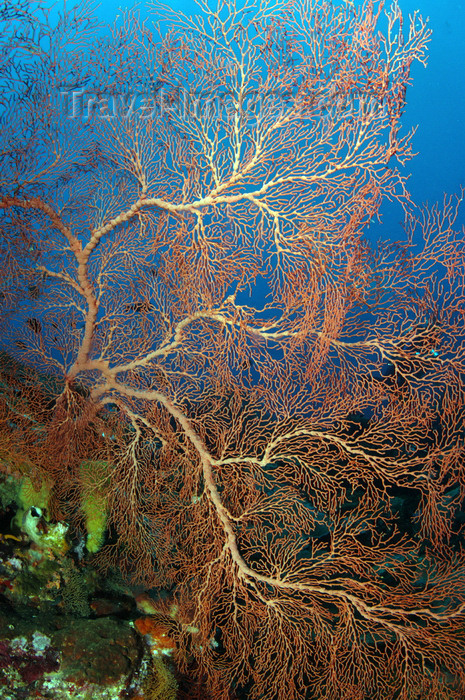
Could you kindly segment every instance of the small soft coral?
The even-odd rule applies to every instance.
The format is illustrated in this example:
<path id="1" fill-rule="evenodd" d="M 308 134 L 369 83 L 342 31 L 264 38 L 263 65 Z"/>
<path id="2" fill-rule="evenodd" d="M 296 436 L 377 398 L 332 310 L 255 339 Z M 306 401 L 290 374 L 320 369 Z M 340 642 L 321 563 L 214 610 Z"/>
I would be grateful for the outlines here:
<path id="1" fill-rule="evenodd" d="M 143 686 L 145 700 L 176 700 L 178 688 L 178 684 L 172 671 L 166 663 L 161 658 L 153 659 L 151 671 Z"/>

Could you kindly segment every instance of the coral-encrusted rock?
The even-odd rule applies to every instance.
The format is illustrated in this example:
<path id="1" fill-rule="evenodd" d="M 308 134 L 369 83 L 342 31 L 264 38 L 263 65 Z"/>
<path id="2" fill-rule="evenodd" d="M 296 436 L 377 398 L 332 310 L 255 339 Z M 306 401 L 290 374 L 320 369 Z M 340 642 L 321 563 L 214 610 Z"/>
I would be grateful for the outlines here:
<path id="1" fill-rule="evenodd" d="M 112 700 L 119 697 L 131 682 L 140 664 L 140 649 L 135 632 L 128 622 L 109 619 L 68 621 L 61 629 L 49 629 L 46 635 L 39 631 L 20 633 L 20 635 L 0 641 L 0 699 L 33 698 L 55 700 L 66 700 L 88 698 L 95 700 Z M 15 623 L 16 630 L 21 626 Z"/>
<path id="2" fill-rule="evenodd" d="M 0 641 L 0 684 L 13 688 L 21 683 L 28 687 L 46 674 L 59 669 L 58 652 L 51 647 L 51 639 L 39 633 L 35 633 L 31 642 L 25 637 L 17 637 L 10 640 Z M 37 645 L 34 641 L 40 636 L 46 643 Z"/>
<path id="3" fill-rule="evenodd" d="M 63 677 L 77 685 L 81 685 L 89 683 L 101 685 L 113 685 L 129 675 L 137 660 L 139 653 L 136 637 L 132 628 L 128 624 L 106 618 L 91 620 L 76 620 L 64 629 L 57 632 L 53 635 L 54 642 L 60 650 L 61 663 L 60 670 Z"/>

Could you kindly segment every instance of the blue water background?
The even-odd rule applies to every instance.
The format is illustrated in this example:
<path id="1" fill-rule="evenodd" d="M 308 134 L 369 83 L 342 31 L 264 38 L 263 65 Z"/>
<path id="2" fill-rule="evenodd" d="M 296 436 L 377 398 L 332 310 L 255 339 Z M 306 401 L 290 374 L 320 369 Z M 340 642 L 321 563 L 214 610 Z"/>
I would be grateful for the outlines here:
<path id="1" fill-rule="evenodd" d="M 417 9 L 423 17 L 429 17 L 429 25 L 434 32 L 430 41 L 428 64 L 426 68 L 417 63 L 412 66 L 413 85 L 407 90 L 407 103 L 403 120 L 404 133 L 412 127 L 418 127 L 413 142 L 414 152 L 418 154 L 413 160 L 406 163 L 402 173 L 410 176 L 408 188 L 416 204 L 441 202 L 445 194 L 459 193 L 461 185 L 465 186 L 465 3 L 446 0 L 398 0 L 404 16 L 404 31 L 408 26 L 407 17 Z M 366 233 L 366 237 L 374 241 L 379 237 L 394 239 L 402 237 L 403 212 L 398 205 L 385 202 L 381 210 L 382 222 L 381 227 L 374 221 Z M 121 7 L 132 7 L 117 0 L 108 0 L 95 11 L 101 22 L 111 23 L 121 11 Z M 175 10 L 189 14 L 199 12 L 195 3 L 190 0 L 170 0 L 168 4 Z M 157 14 L 152 10 L 141 10 L 156 20 Z M 461 225 L 465 225 L 465 206 L 460 218 Z M 355 7 L 361 7 L 363 3 L 359 0 L 354 0 Z M 387 1 L 384 8 L 389 8 L 391 2 Z M 144 2 L 138 5 L 144 9 Z"/>

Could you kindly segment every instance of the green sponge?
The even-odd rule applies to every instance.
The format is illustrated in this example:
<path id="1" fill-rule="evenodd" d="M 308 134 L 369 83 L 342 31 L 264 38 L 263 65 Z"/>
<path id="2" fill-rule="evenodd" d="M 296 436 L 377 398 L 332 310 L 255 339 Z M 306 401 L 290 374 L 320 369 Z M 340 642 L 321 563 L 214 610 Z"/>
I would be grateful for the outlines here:
<path id="1" fill-rule="evenodd" d="M 90 461 L 88 462 L 83 462 L 80 467 L 82 490 L 82 498 L 81 507 L 85 515 L 86 523 L 87 535 L 86 548 L 91 553 L 96 553 L 104 543 L 107 520 L 107 497 L 106 493 L 109 484 L 108 475 L 108 464 L 103 461 Z"/>

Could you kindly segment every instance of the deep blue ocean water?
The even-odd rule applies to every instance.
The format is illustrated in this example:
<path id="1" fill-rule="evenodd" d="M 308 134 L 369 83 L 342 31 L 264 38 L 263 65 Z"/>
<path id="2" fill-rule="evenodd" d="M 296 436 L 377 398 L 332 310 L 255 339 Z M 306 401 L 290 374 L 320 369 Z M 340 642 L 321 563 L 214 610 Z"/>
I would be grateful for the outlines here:
<path id="1" fill-rule="evenodd" d="M 444 195 L 458 193 L 461 185 L 465 187 L 465 3 L 445 0 L 398 0 L 404 16 L 404 32 L 408 26 L 408 15 L 418 10 L 421 15 L 429 18 L 429 25 L 433 32 L 429 47 L 429 60 L 426 68 L 417 63 L 412 66 L 412 84 L 407 93 L 407 102 L 403 120 L 404 132 L 413 127 L 418 127 L 412 144 L 417 157 L 405 164 L 404 175 L 410 175 L 408 187 L 415 204 L 434 203 L 442 200 Z M 386 202 L 381 209 L 382 221 L 381 230 L 376 222 L 365 235 L 373 240 L 379 237 L 393 239 L 401 238 L 403 214 L 399 206 Z M 134 7 L 134 3 L 123 3 L 119 0 L 107 0 L 94 11 L 102 23 L 111 24 L 125 7 Z M 167 4 L 176 11 L 192 14 L 200 11 L 193 0 L 168 0 Z M 143 15 L 157 20 L 157 12 L 143 1 L 137 4 Z M 363 7 L 363 0 L 352 0 L 356 7 Z M 460 221 L 465 225 L 465 206 Z M 389 9 L 391 2 L 385 2 L 385 9 Z"/>

